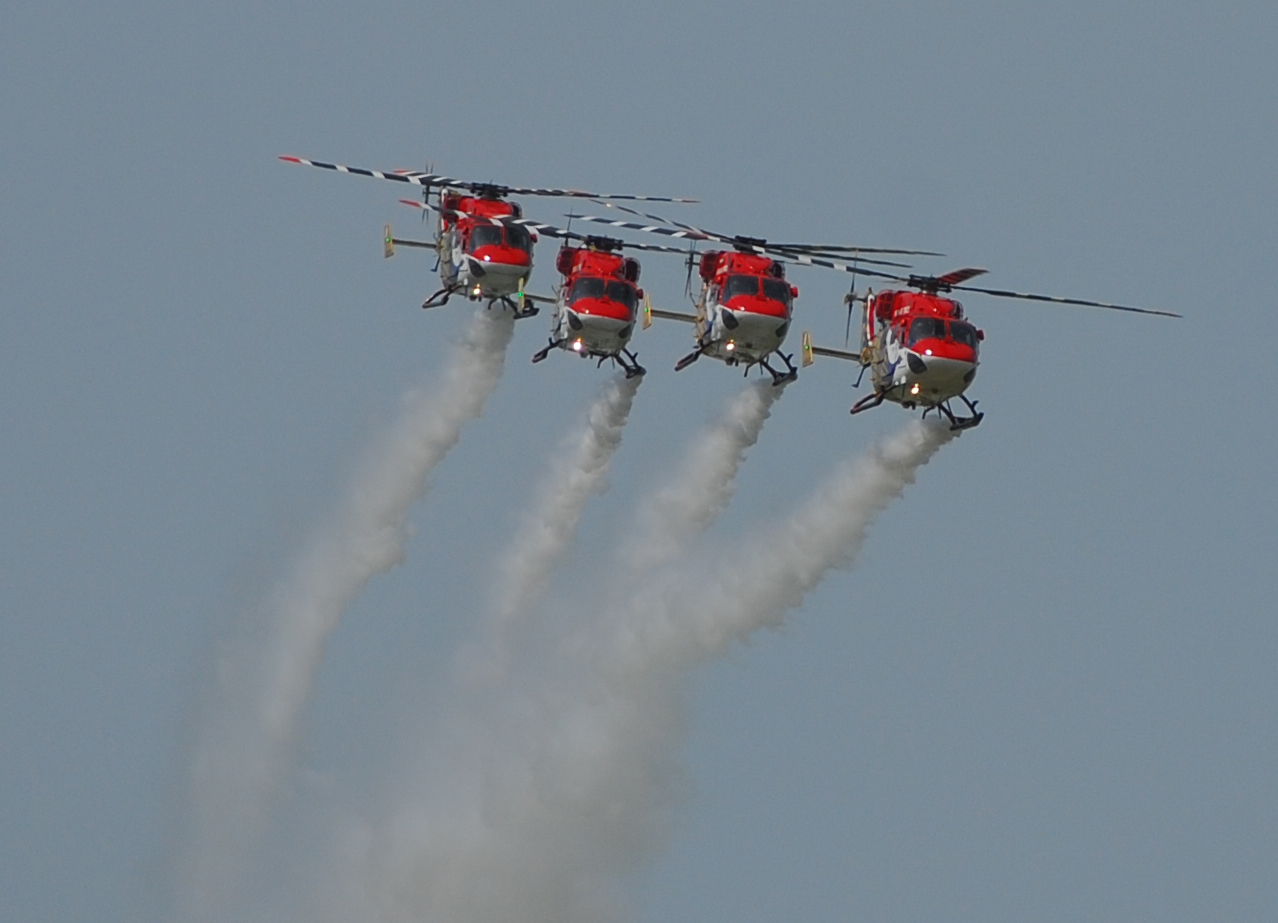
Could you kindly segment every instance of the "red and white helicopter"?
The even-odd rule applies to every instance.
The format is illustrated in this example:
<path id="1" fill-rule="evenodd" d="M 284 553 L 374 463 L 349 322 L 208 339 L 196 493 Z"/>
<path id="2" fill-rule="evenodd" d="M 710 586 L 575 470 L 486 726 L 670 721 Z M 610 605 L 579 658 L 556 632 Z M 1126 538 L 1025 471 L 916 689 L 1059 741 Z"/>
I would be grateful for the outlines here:
<path id="1" fill-rule="evenodd" d="M 902 282 L 911 290 L 891 290 L 846 296 L 850 323 L 854 303 L 862 303 L 860 351 L 856 353 L 814 346 L 807 330 L 802 335 L 802 366 L 811 365 L 816 354 L 858 362 L 863 373 L 870 369 L 873 392 L 855 403 L 850 412 L 854 415 L 889 400 L 910 409 L 922 407 L 924 416 L 933 411 L 949 420 L 953 431 L 977 426 L 985 416 L 964 393 L 975 377 L 979 361 L 979 345 L 985 334 L 966 319 L 963 307 L 957 300 L 943 296 L 956 289 L 1001 297 L 1075 305 L 1170 317 L 1182 316 L 1170 312 L 1076 299 L 973 287 L 959 284 L 987 271 L 983 269 L 963 268 L 938 276 L 899 276 L 861 268 L 861 273 Z M 959 417 L 950 406 L 950 401 L 957 398 L 965 404 L 969 415 Z"/>
<path id="2" fill-rule="evenodd" d="M 628 378 L 645 372 L 627 346 L 634 330 L 640 304 L 648 305 L 643 290 L 637 287 L 641 266 L 635 258 L 621 256 L 618 251 L 624 248 L 683 253 L 681 248 L 634 244 L 606 237 L 582 236 L 540 224 L 537 228 L 547 234 L 583 241 L 581 246 L 565 245 L 558 254 L 556 266 L 564 278 L 558 288 L 549 343 L 531 357 L 534 363 L 544 360 L 552 349 L 559 348 L 587 358 L 611 359 L 621 367 Z"/>
<path id="3" fill-rule="evenodd" d="M 532 271 L 532 251 L 536 238 L 525 225 L 521 204 L 506 200 L 509 195 L 521 195 L 676 202 L 697 202 L 693 199 L 631 195 L 600 195 L 578 190 L 518 187 L 460 180 L 436 174 L 411 171 L 380 171 L 315 161 L 292 156 L 281 156 L 280 160 L 341 172 L 415 185 L 423 189 L 423 203 L 407 203 L 436 212 L 439 218 L 434 242 L 395 239 L 386 228 L 385 255 L 393 255 L 395 244 L 436 250 L 442 288 L 423 303 L 423 309 L 444 304 L 455 293 L 473 300 L 487 299 L 490 306 L 498 301 L 521 317 L 537 313 L 535 306 L 528 305 L 521 295 Z"/>

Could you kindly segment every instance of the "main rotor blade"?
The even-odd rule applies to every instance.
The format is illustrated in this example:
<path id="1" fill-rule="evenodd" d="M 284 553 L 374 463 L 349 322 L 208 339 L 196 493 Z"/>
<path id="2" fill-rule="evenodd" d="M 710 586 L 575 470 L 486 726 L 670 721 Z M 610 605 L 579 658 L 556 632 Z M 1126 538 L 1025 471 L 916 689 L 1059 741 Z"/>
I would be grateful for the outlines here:
<path id="1" fill-rule="evenodd" d="M 863 266 L 854 266 L 844 261 L 797 252 L 772 249 L 771 245 L 745 242 L 740 238 L 732 238 L 695 229 L 681 230 L 662 226 L 646 225 L 620 220 L 612 220 L 594 216 L 572 215 L 574 219 L 604 224 L 609 226 L 644 231 L 679 238 L 695 240 L 711 240 L 725 243 L 744 250 L 779 258 L 784 262 L 829 268 L 850 273 L 889 279 L 901 282 L 907 281 L 904 277 L 868 269 Z"/>
<path id="2" fill-rule="evenodd" d="M 877 277 L 905 283 L 907 279 L 898 275 L 867 269 L 862 266 L 855 266 L 841 261 L 810 256 L 803 254 L 786 253 L 763 248 L 756 251 L 779 257 L 781 262 L 823 267 L 842 271 L 856 275 L 863 275 Z"/>
<path id="3" fill-rule="evenodd" d="M 451 186 L 460 184 L 462 181 L 443 176 L 406 171 L 380 171 L 310 160 L 293 156 L 281 155 L 280 160 L 334 171 L 383 179 L 422 186 Z"/>
<path id="4" fill-rule="evenodd" d="M 604 206 L 658 222 L 657 226 L 591 216 L 571 215 L 576 219 L 606 224 L 616 227 L 694 240 L 709 240 L 754 252 L 793 257 L 797 259 L 800 253 L 815 257 L 826 256 L 822 251 L 830 251 L 829 260 L 856 259 L 855 253 L 863 252 L 931 255 L 930 252 L 855 247 L 782 244 L 774 244 L 766 240 L 721 234 L 653 214 L 638 211 L 622 205 L 600 202 Z M 907 264 L 864 258 L 863 262 L 900 268 L 909 268 Z M 837 250 L 846 250 L 852 253 L 851 257 L 833 254 Z"/>
<path id="5" fill-rule="evenodd" d="M 591 222 L 613 227 L 644 231 L 671 237 L 695 240 L 712 240 L 730 242 L 730 239 L 724 238 L 696 230 L 681 230 L 660 225 L 647 225 L 621 220 L 615 220 L 592 216 L 576 214 L 565 215 L 571 219 Z"/>
<path id="6" fill-rule="evenodd" d="M 655 221 L 686 231 L 702 234 L 708 239 L 735 244 L 739 242 L 748 244 L 755 243 L 774 250 L 803 251 L 815 255 L 822 253 L 844 254 L 835 258 L 856 258 L 856 254 L 865 253 L 892 255 L 913 255 L 940 256 L 945 255 L 935 252 L 893 248 L 879 248 L 842 245 L 778 243 L 770 241 L 724 235 L 660 216 L 635 210 L 624 206 L 601 202 L 605 207 L 612 208 Z M 907 268 L 907 264 L 880 262 L 879 264 Z M 871 264 L 877 261 L 867 259 Z"/>
<path id="7" fill-rule="evenodd" d="M 944 256 L 944 254 L 935 252 L 906 249 L 864 247 L 843 245 L 804 244 L 776 243 L 769 241 L 767 246 L 781 249 L 838 252 L 849 253 L 870 253 L 875 254 L 898 255 Z"/>
<path id="8" fill-rule="evenodd" d="M 581 241 L 589 245 L 593 243 L 608 244 L 608 249 L 628 249 L 685 254 L 684 248 L 659 245 L 633 243 L 617 239 L 595 237 L 565 230 L 555 226 L 520 217 L 506 216 L 495 217 L 483 216 L 401 198 L 401 203 L 415 208 L 437 212 L 455 220 L 463 217 L 493 225 L 516 225 L 525 227 L 547 236 Z"/>
<path id="9" fill-rule="evenodd" d="M 1085 300 L 1025 293 L 1020 293 L 1007 290 L 998 290 L 959 285 L 952 285 L 953 289 L 976 292 L 994 296 L 1063 304 L 1075 305 L 1178 318 L 1182 318 L 1182 315 L 1166 311 L 1142 308 Z"/>
<path id="10" fill-rule="evenodd" d="M 673 247 L 661 245 L 634 243 L 622 240 L 610 239 L 619 249 L 628 249 L 655 252 L 675 253 L 682 255 L 686 255 L 687 251 L 680 247 Z M 584 236 L 582 239 L 588 242 L 594 239 L 589 236 Z"/>
<path id="11" fill-rule="evenodd" d="M 598 202 L 597 204 L 651 220 L 667 226 L 687 232 L 686 236 L 690 236 L 694 239 L 704 239 L 730 243 L 734 239 L 727 235 L 722 235 L 691 225 L 660 216 L 639 211 L 622 205 L 618 205 L 607 202 Z M 609 219 L 596 218 L 596 221 L 605 222 Z M 660 234 L 662 231 L 653 231 Z M 642 229 L 647 229 L 646 224 Z"/>
<path id="12" fill-rule="evenodd" d="M 946 273 L 936 278 L 935 281 L 945 288 L 950 288 L 971 278 L 987 273 L 988 271 L 982 268 L 969 267 L 956 270 Z"/>
<path id="13" fill-rule="evenodd" d="M 765 246 L 770 250 L 785 253 L 801 253 L 812 256 L 843 260 L 848 259 L 871 265 L 887 266 L 898 268 L 911 268 L 910 264 L 864 257 L 855 253 L 851 255 L 835 252 L 829 252 L 822 250 L 785 247 L 768 242 Z"/>
<path id="14" fill-rule="evenodd" d="M 323 162 L 282 154 L 281 160 L 335 171 L 412 184 L 424 187 L 460 188 L 479 193 L 491 193 L 499 197 L 507 195 L 526 195 L 655 201 L 683 203 L 698 203 L 699 199 L 621 194 L 599 194 L 580 190 L 508 186 L 501 184 L 466 181 L 437 174 L 412 171 L 381 171 Z"/>

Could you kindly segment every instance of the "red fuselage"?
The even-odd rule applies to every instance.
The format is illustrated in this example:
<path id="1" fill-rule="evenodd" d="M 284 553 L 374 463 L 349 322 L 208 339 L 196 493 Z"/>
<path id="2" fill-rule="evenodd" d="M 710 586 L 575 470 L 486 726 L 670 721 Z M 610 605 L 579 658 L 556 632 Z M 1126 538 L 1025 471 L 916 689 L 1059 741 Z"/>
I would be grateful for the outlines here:
<path id="1" fill-rule="evenodd" d="M 911 405 L 933 406 L 962 394 L 974 378 L 979 361 L 979 343 L 984 334 L 965 319 L 962 305 L 955 300 L 926 292 L 906 291 L 885 291 L 872 296 L 867 309 L 865 339 L 871 350 L 875 389 L 890 400 Z"/>
<path id="2" fill-rule="evenodd" d="M 697 305 L 697 337 L 703 354 L 734 364 L 754 364 L 780 348 L 787 334 L 797 291 L 785 280 L 783 264 L 768 257 L 752 253 L 709 251 L 702 256 L 700 274 L 703 280 L 702 296 Z"/>
<path id="3" fill-rule="evenodd" d="M 563 247 L 555 264 L 564 277 L 556 309 L 552 339 L 567 349 L 585 356 L 612 357 L 624 348 L 632 335 L 642 293 L 636 286 L 640 270 L 638 261 L 610 251 L 584 247 Z"/>
<path id="4" fill-rule="evenodd" d="M 493 271 L 502 276 L 526 277 L 533 266 L 533 239 L 527 228 L 516 225 L 498 225 L 482 219 L 498 219 L 522 216 L 519 203 L 497 199 L 447 194 L 443 199 L 443 206 L 462 213 L 458 219 L 440 218 L 440 231 L 453 231 L 462 251 L 479 264 L 483 272 Z"/>

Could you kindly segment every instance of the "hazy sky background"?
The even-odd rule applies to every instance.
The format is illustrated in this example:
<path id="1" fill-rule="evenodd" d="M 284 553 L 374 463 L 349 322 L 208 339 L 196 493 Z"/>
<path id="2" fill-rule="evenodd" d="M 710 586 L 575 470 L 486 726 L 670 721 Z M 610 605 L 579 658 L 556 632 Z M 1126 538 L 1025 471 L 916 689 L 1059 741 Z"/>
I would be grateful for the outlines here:
<path id="1" fill-rule="evenodd" d="M 1184 321 L 965 297 L 986 338 L 974 388 L 987 420 L 942 450 L 875 526 L 854 571 L 834 574 L 786 623 L 692 677 L 682 758 L 688 789 L 660 860 L 623 885 L 637 921 L 1270 919 L 1278 902 L 1278 627 L 1275 622 L 1275 330 L 1271 276 L 1278 236 L 1278 9 L 1268 3 L 450 4 L 178 6 L 126 1 L 109 5 L 11 2 L 0 25 L 0 919 L 122 921 L 164 915 L 163 870 L 190 717 L 210 647 L 270 586 L 410 386 L 428 383 L 470 321 L 469 305 L 418 310 L 437 282 L 420 253 L 381 260 L 381 225 L 418 229 L 396 185 L 280 164 L 284 152 L 380 169 L 428 166 L 468 179 L 700 197 L 682 216 L 726 233 L 942 250 L 925 270 L 986 266 L 989 285 L 1176 310 Z M 560 353 L 533 367 L 547 324 L 520 321 L 496 395 L 432 477 L 403 566 L 367 586 L 327 644 L 292 799 L 280 809 L 273 913 L 299 920 L 311 853 L 287 847 L 330 836 L 336 818 L 383 810 L 461 645 L 473 635 L 495 562 L 556 451 L 609 374 Z M 691 439 L 742 386 L 739 374 L 706 360 L 676 376 L 688 329 L 660 324 L 636 340 L 648 369 L 604 496 L 590 506 L 558 590 L 578 599 L 632 524 L 635 503 L 674 469 Z M 907 422 L 897 406 L 850 419 L 852 368 L 829 360 L 805 371 L 776 407 L 707 545 L 727 549 L 790 512 L 825 473 Z M 845 278 L 796 268 L 798 325 L 838 346 Z M 641 281 L 659 308 L 685 305 L 679 260 L 648 254 Z M 551 289 L 554 245 L 541 243 L 531 291 Z M 525 199 L 529 216 L 556 222 L 563 203 Z"/>

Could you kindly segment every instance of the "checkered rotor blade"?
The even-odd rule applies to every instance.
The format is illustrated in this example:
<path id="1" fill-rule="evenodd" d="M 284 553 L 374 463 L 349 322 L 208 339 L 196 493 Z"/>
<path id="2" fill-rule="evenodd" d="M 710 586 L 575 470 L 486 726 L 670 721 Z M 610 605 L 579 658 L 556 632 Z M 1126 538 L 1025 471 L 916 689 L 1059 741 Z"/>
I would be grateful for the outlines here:
<path id="1" fill-rule="evenodd" d="M 852 259 L 869 264 L 909 269 L 908 264 L 856 256 L 860 253 L 905 254 L 931 255 L 926 251 L 912 251 L 883 248 L 866 248 L 835 245 L 775 244 L 765 239 L 726 235 L 660 216 L 605 202 L 599 202 L 600 205 L 650 220 L 657 224 L 646 224 L 593 216 L 573 215 L 569 217 L 632 230 L 694 240 L 706 240 L 726 244 L 739 250 L 786 257 L 802 262 L 800 255 L 833 261 Z M 812 265 L 826 265 L 826 262 L 808 262 Z M 848 251 L 847 255 L 833 251 Z"/>
<path id="2" fill-rule="evenodd" d="M 382 171 L 324 162 L 283 154 L 279 160 L 340 172 L 400 182 L 427 188 L 431 187 L 464 189 L 480 195 L 489 195 L 500 198 L 510 195 L 525 195 L 570 197 L 596 199 L 614 199 L 692 203 L 700 201 L 693 198 L 667 197 L 621 194 L 600 194 L 581 190 L 509 186 L 502 184 L 467 181 L 438 174 L 404 170 L 392 171 Z"/>
<path id="3" fill-rule="evenodd" d="M 851 255 L 862 253 L 897 255 L 942 256 L 945 254 L 930 251 L 924 251 L 908 249 L 864 247 L 847 245 L 804 244 L 778 243 L 769 241 L 768 246 L 780 249 L 809 251 L 836 252 Z"/>
<path id="4" fill-rule="evenodd" d="M 1149 309 L 1056 296 L 1051 296 L 958 285 L 952 285 L 952 289 L 982 293 L 992 296 L 1089 307 L 1176 318 L 1181 318 L 1183 315 L 1161 310 Z"/>
<path id="5" fill-rule="evenodd" d="M 436 212 L 454 220 L 464 217 L 473 220 L 495 225 L 518 225 L 550 237 L 580 241 L 589 246 L 610 250 L 628 249 L 652 252 L 666 252 L 684 255 L 687 251 L 679 247 L 635 243 L 623 240 L 592 235 L 585 235 L 526 218 L 510 216 L 493 217 L 483 216 L 401 198 L 400 203 L 422 210 Z"/>
<path id="6" fill-rule="evenodd" d="M 311 166 L 327 170 L 394 181 L 421 186 L 452 186 L 463 182 L 446 176 L 408 171 L 381 171 L 311 160 L 282 154 L 279 159 L 288 162 Z"/>
<path id="7" fill-rule="evenodd" d="M 867 269 L 863 266 L 850 264 L 844 261 L 812 256 L 805 254 L 766 250 L 759 251 L 778 258 L 782 262 L 801 265 L 815 266 L 842 271 L 855 275 L 863 275 L 903 282 L 908 281 L 905 277 L 880 271 Z"/>

